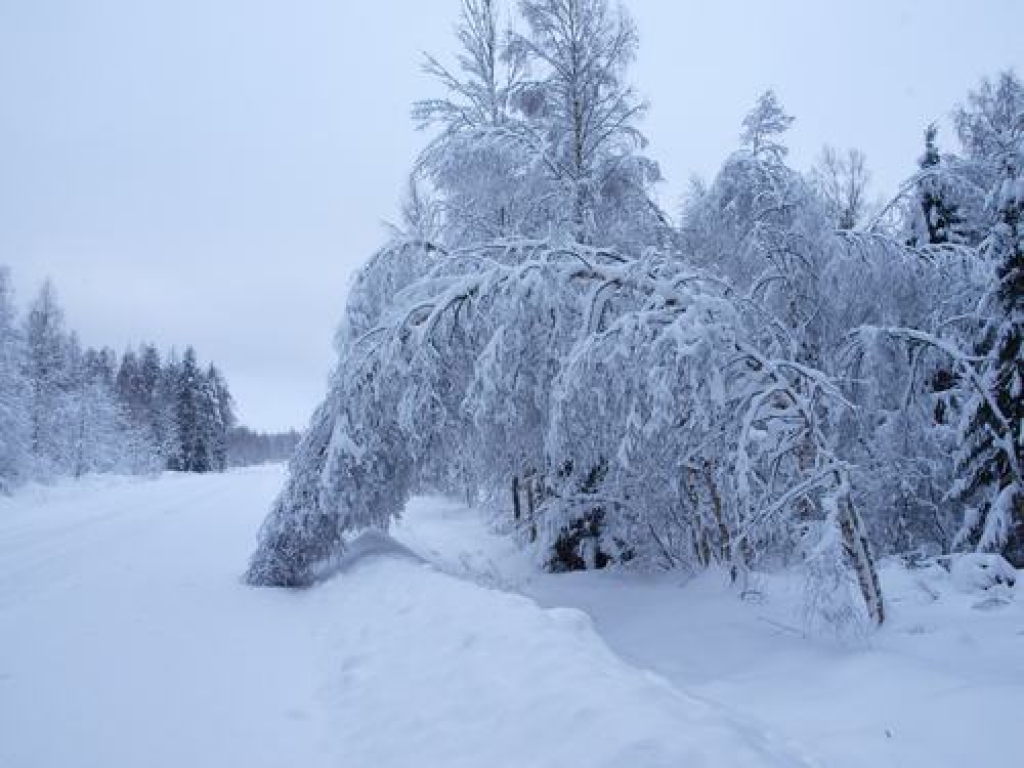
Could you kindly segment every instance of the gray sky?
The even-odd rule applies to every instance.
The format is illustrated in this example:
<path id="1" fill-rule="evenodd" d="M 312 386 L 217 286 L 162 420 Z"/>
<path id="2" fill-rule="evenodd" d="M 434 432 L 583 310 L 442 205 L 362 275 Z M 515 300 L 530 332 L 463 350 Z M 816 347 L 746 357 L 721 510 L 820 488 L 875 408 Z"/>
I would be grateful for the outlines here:
<path id="1" fill-rule="evenodd" d="M 290 0 L 0 0 L 0 263 L 12 266 L 23 305 L 46 274 L 54 278 L 72 324 L 88 344 L 116 347 L 150 339 L 165 347 L 190 344 L 225 369 L 244 421 L 258 428 L 302 426 L 322 394 L 333 357 L 331 338 L 352 272 L 382 239 L 381 221 L 394 218 L 405 176 L 421 141 L 408 118 L 409 104 L 433 88 L 419 70 L 422 51 L 450 53 L 459 0 Z M 773 86 L 797 121 L 790 136 L 793 165 L 809 167 L 823 143 L 865 150 L 879 196 L 890 192 L 919 156 L 923 125 L 944 116 L 982 76 L 1010 66 L 1024 70 L 1024 4 L 1017 0 L 861 0 L 854 2 L 634 0 L 624 3 L 638 21 L 642 45 L 633 80 L 653 105 L 644 127 L 668 180 L 659 195 L 672 210 L 690 173 L 711 176 L 736 143 L 739 122 L 760 91 Z"/>

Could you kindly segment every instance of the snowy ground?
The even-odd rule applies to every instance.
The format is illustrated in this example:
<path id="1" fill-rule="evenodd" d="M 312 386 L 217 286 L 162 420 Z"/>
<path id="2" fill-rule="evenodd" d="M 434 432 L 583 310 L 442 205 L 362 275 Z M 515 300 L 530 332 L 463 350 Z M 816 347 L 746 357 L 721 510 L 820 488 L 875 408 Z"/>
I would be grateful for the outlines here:
<path id="1" fill-rule="evenodd" d="M 490 535 L 478 516 L 450 502 L 418 499 L 395 532 L 403 547 L 377 537 L 365 538 L 342 572 L 325 585 L 303 592 L 249 589 L 238 580 L 263 515 L 283 478 L 278 467 L 203 477 L 169 475 L 154 481 L 101 479 L 26 490 L 0 502 L 0 767 L 317 766 L 627 766 L 965 765 L 1006 762 L 1024 694 L 1024 616 L 1020 600 L 987 612 L 970 607 L 980 598 L 957 593 L 938 573 L 917 577 L 890 570 L 893 622 L 865 648 L 837 648 L 789 630 L 791 602 L 780 585 L 766 585 L 766 602 L 742 605 L 712 577 L 680 586 L 678 577 L 652 580 L 602 574 L 538 575 L 508 540 Z"/>
<path id="2" fill-rule="evenodd" d="M 722 576 L 710 574 L 688 581 L 676 574 L 653 577 L 607 573 L 544 574 L 531 567 L 509 539 L 489 533 L 480 516 L 453 502 L 415 500 L 394 535 L 446 571 L 527 595 L 544 606 L 570 606 L 588 613 L 598 632 L 618 656 L 634 666 L 654 671 L 673 685 L 799 743 L 819 764 L 836 768 L 928 766 L 932 768 L 1011 764 L 1018 751 L 1018 730 L 1024 699 L 1024 591 L 1020 578 L 1015 589 L 998 589 L 986 594 L 960 592 L 942 568 L 912 571 L 887 563 L 881 572 L 889 614 L 888 625 L 868 638 L 839 640 L 803 635 L 799 582 L 764 579 L 759 604 L 741 602 Z"/>

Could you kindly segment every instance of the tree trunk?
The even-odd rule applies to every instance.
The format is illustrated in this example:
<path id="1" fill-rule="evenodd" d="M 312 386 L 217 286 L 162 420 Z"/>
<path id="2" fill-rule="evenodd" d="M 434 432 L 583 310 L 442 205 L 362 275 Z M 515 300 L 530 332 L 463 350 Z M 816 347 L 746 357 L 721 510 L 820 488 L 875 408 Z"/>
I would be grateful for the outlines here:
<path id="1" fill-rule="evenodd" d="M 534 490 L 535 478 L 532 476 L 526 480 L 526 487 L 528 514 L 530 525 L 530 541 L 534 543 L 537 539 L 537 529 L 535 517 L 535 503 Z"/>
<path id="2" fill-rule="evenodd" d="M 838 499 L 839 521 L 845 547 L 854 568 L 862 595 L 873 623 L 879 626 L 884 622 L 885 616 L 884 603 L 878 575 L 868 542 L 862 519 L 856 511 L 849 496 L 848 488 L 844 488 Z"/>
<path id="3" fill-rule="evenodd" d="M 521 510 L 520 495 L 519 480 L 518 476 L 513 476 L 512 483 L 513 511 L 513 517 L 515 522 L 518 523 L 521 518 Z"/>

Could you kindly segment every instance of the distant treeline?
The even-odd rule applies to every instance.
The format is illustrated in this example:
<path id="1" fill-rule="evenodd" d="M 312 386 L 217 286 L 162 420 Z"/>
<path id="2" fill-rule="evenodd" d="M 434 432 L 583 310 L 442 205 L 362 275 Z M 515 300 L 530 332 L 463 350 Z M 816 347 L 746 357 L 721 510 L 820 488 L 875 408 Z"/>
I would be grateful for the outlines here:
<path id="1" fill-rule="evenodd" d="M 77 334 L 69 329 L 51 281 L 46 281 L 23 317 L 15 306 L 9 271 L 0 265 L 0 491 L 23 481 L 100 472 L 145 473 L 166 470 L 193 472 L 223 471 L 227 467 L 284 457 L 285 445 L 294 445 L 295 437 L 257 436 L 237 427 L 232 398 L 225 378 L 214 364 L 202 365 L 193 347 L 163 354 L 152 344 L 143 344 L 120 355 L 111 348 L 82 347 Z"/>
<path id="2" fill-rule="evenodd" d="M 230 466 L 246 466 L 287 461 L 290 458 L 301 436 L 299 432 L 293 430 L 282 433 L 266 433 L 253 431 L 241 425 L 230 430 L 228 434 L 228 462 Z"/>

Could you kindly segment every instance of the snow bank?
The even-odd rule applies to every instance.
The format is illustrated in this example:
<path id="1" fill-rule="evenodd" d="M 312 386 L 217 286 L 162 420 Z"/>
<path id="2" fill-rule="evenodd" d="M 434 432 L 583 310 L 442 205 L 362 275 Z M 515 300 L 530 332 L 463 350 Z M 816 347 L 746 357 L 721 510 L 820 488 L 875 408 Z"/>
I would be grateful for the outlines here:
<path id="1" fill-rule="evenodd" d="M 678 573 L 649 576 L 596 572 L 550 575 L 534 571 L 507 538 L 489 533 L 481 514 L 449 500 L 415 499 L 395 533 L 409 547 L 453 573 L 516 589 L 546 606 L 573 606 L 585 610 L 614 653 L 637 667 L 651 669 L 679 688 L 798 742 L 829 768 L 928 766 L 935 768 L 1011 764 L 1017 751 L 1013 739 L 1024 694 L 1024 663 L 1021 655 L 1024 609 L 1021 582 L 965 592 L 945 567 L 909 569 L 892 560 L 880 571 L 889 615 L 887 623 L 866 642 L 848 643 L 807 635 L 801 628 L 802 587 L 797 575 L 759 578 L 760 602 L 740 601 L 724 574 L 706 573 L 692 580 Z"/>
<path id="2" fill-rule="evenodd" d="M 570 609 L 545 610 L 529 599 L 493 590 L 441 573 L 378 533 L 355 545 L 333 579 L 301 592 L 246 588 L 239 579 L 258 526 L 282 480 L 280 468 L 256 468 L 215 476 L 168 476 L 149 482 L 90 482 L 17 495 L 0 503 L 0 767 L 91 767 L 402 768 L 530 768 L 580 766 L 788 766 L 804 764 L 763 732 L 624 663 L 598 638 L 585 615 Z"/>
<path id="3" fill-rule="evenodd" d="M 626 665 L 606 647 L 583 612 L 567 608 L 543 610 L 531 600 L 460 581 L 409 559 L 364 558 L 322 589 L 315 602 L 338 620 L 327 629 L 330 726 L 339 735 L 339 765 L 364 766 L 567 766 L 643 766 L 647 768 L 689 766 L 786 766 L 805 765 L 762 731 L 737 722 L 718 708 L 682 694 L 662 679 Z"/>

